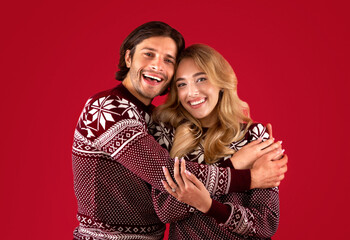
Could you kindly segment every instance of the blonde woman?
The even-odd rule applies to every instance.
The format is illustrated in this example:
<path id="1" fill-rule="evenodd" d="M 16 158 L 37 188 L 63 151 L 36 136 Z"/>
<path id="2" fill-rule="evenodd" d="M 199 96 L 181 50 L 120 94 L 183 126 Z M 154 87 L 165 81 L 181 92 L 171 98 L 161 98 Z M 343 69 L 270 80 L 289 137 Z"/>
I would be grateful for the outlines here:
<path id="1" fill-rule="evenodd" d="M 162 192 L 152 189 L 155 209 L 160 219 L 164 222 L 170 222 L 169 239 L 241 239 L 246 237 L 261 239 L 270 238 L 277 230 L 279 219 L 279 208 L 278 185 L 287 170 L 287 157 L 281 148 L 281 142 L 274 143 L 268 147 L 258 148 L 269 136 L 264 125 L 253 123 L 249 116 L 248 105 L 239 99 L 237 92 L 237 80 L 234 72 L 229 64 L 219 53 L 209 46 L 199 44 L 195 44 L 184 50 L 180 57 L 178 66 L 166 103 L 155 110 L 154 117 L 159 124 L 155 135 L 159 143 L 169 150 L 171 157 L 177 157 L 182 158 L 180 172 L 179 167 L 179 160 L 175 161 L 173 180 L 166 168 L 163 169 L 168 182 L 163 182 L 165 189 L 175 198 L 170 200 Z M 253 189 L 246 191 L 228 194 L 224 196 L 209 196 L 210 186 L 205 186 L 186 170 L 186 161 L 194 161 L 222 167 L 233 167 L 237 169 L 250 169 L 259 164 L 269 164 L 279 168 L 279 179 L 275 188 L 265 189 Z M 233 159 L 233 166 L 229 158 Z"/>

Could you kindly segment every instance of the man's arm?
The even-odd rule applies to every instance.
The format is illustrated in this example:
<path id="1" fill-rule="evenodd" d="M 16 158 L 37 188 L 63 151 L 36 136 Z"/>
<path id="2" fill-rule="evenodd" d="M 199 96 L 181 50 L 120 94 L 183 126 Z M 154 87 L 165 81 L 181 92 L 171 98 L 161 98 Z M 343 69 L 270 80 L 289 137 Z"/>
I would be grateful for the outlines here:
<path id="1" fill-rule="evenodd" d="M 84 142 L 101 153 L 123 165 L 142 179 L 161 191 L 165 191 L 161 181 L 163 179 L 163 166 L 167 167 L 172 170 L 174 161 L 170 157 L 168 152 L 160 146 L 148 132 L 146 124 L 147 115 L 139 109 L 143 106 L 137 106 L 119 95 L 118 91 L 114 89 L 97 94 L 88 100 L 81 115 L 77 125 L 77 132 Z M 222 168 L 203 166 L 193 162 L 188 168 L 204 183 L 208 186 L 208 190 L 213 194 L 218 195 L 226 194 L 230 189 L 232 179 L 230 168 Z"/>
<path id="2" fill-rule="evenodd" d="M 174 160 L 169 155 L 168 151 L 160 146 L 151 135 L 148 134 L 141 122 L 130 119 L 124 119 L 119 121 L 112 127 L 106 131 L 100 139 L 97 144 L 102 151 L 110 154 L 111 157 L 157 189 L 166 192 L 161 182 L 163 178 L 163 167 L 166 167 L 172 171 L 173 170 Z M 232 180 L 231 175 L 232 170 L 229 168 L 220 168 L 212 166 L 202 165 L 192 162 L 189 164 L 188 169 L 200 179 L 207 187 L 209 192 L 213 195 L 219 196 L 228 193 L 230 189 L 230 185 Z"/>

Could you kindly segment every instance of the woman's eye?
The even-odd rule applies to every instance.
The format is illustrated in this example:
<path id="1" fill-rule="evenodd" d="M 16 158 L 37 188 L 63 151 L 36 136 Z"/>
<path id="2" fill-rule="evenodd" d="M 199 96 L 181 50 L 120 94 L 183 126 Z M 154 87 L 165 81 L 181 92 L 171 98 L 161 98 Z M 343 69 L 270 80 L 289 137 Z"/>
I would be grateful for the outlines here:
<path id="1" fill-rule="evenodd" d="M 178 88 L 181 87 L 185 86 L 187 84 L 183 83 L 179 83 L 177 86 Z"/>
<path id="2" fill-rule="evenodd" d="M 149 57 L 152 56 L 152 53 L 146 52 L 145 55 Z"/>
<path id="3" fill-rule="evenodd" d="M 202 82 L 208 79 L 204 78 L 200 78 L 196 80 L 198 81 L 196 82 Z"/>

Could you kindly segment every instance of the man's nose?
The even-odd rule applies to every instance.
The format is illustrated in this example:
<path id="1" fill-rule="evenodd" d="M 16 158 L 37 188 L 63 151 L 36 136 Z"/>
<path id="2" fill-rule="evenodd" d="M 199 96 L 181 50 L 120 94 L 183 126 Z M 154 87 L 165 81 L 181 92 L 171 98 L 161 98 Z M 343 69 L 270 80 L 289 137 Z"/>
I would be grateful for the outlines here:
<path id="1" fill-rule="evenodd" d="M 155 71 L 163 71 L 164 67 L 164 63 L 161 57 L 156 57 L 152 60 L 151 65 L 151 69 Z"/>

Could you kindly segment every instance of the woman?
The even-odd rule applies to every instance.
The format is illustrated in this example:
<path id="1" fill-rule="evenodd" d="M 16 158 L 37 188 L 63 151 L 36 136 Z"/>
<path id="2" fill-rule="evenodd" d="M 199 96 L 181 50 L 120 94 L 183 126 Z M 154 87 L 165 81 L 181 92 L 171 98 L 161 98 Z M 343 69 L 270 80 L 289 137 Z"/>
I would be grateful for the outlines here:
<path id="1" fill-rule="evenodd" d="M 154 113 L 155 120 L 160 123 L 157 134 L 159 142 L 170 151 L 171 157 L 182 157 L 187 161 L 196 161 L 200 163 L 214 164 L 223 167 L 232 167 L 230 157 L 244 160 L 234 162 L 235 168 L 240 169 L 251 168 L 256 162 L 256 153 L 250 150 L 259 145 L 262 140 L 269 138 L 265 128 L 260 124 L 253 124 L 248 115 L 248 105 L 239 99 L 237 93 L 237 79 L 229 63 L 217 52 L 208 46 L 200 44 L 196 44 L 185 49 L 180 57 L 178 67 L 171 87 L 171 91 L 165 104 L 157 108 Z M 169 173 L 165 168 L 165 173 L 168 183 L 163 182 L 164 186 L 170 194 L 184 202 L 179 208 L 179 202 L 164 202 L 161 191 L 153 190 L 154 205 L 160 219 L 165 222 L 171 222 L 170 226 L 169 239 L 240 239 L 248 237 L 262 239 L 271 237 L 277 229 L 279 218 L 279 211 L 278 188 L 270 189 L 256 189 L 239 193 L 233 193 L 223 196 L 210 196 L 208 191 L 195 177 L 185 170 L 185 161 L 181 161 L 181 176 L 179 172 L 179 161 L 175 161 L 175 174 L 176 184 L 172 180 Z M 275 143 L 268 148 L 267 154 L 272 160 L 281 158 L 283 152 L 280 147 L 280 143 Z M 189 214 L 184 208 L 191 208 L 193 213 Z M 184 203 L 189 204 L 197 209 L 192 208 Z"/>

